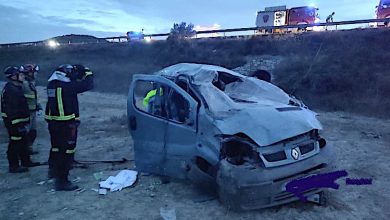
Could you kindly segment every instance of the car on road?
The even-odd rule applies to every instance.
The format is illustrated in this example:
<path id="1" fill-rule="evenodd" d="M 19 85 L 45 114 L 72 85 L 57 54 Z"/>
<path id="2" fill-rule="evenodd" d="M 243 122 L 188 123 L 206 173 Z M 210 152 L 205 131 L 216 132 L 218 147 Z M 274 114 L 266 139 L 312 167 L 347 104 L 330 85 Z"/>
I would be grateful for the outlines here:
<path id="1" fill-rule="evenodd" d="M 180 179 L 185 179 L 208 191 L 216 193 L 223 204 L 235 210 L 251 210 L 283 204 L 298 200 L 296 196 L 286 190 L 286 184 L 292 180 L 326 172 L 330 168 L 332 155 L 331 148 L 319 134 L 322 127 L 316 117 L 316 113 L 308 109 L 303 103 L 272 84 L 253 77 L 243 75 L 222 67 L 202 64 L 181 63 L 163 69 L 153 74 L 134 74 L 129 91 L 127 109 L 129 129 L 134 143 L 135 165 L 139 171 Z M 305 196 L 321 195 L 323 189 L 312 188 L 304 192 Z"/>

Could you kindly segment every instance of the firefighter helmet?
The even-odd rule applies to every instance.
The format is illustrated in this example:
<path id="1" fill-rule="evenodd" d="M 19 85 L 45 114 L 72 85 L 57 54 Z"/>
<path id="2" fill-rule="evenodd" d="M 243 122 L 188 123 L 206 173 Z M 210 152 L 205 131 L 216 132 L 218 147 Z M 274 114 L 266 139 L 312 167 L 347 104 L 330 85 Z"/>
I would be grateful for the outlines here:
<path id="1" fill-rule="evenodd" d="M 30 81 L 35 80 L 36 74 L 39 70 L 39 66 L 34 64 L 24 64 L 26 65 L 22 65 L 19 69 L 19 71 L 25 75 L 27 81 Z"/>
<path id="2" fill-rule="evenodd" d="M 22 65 L 20 68 L 20 72 L 25 73 L 31 73 L 38 72 L 39 70 L 39 66 L 35 64 L 24 64 L 26 65 Z"/>
<path id="3" fill-rule="evenodd" d="M 75 75 L 75 71 L 74 67 L 70 64 L 62 64 L 64 65 L 60 65 L 56 70 L 57 71 L 59 71 L 65 74 L 65 76 L 72 80 L 74 79 Z"/>
<path id="4" fill-rule="evenodd" d="M 4 73 L 7 78 L 11 78 L 11 77 L 19 74 L 20 72 L 18 67 L 16 66 L 8 66 L 4 71 Z"/>

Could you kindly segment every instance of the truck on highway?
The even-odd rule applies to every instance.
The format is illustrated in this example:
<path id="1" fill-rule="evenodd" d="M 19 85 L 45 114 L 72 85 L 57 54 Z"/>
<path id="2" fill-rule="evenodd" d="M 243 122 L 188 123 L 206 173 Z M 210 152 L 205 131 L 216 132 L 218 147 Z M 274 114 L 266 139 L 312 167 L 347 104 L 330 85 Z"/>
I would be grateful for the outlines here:
<path id="1" fill-rule="evenodd" d="M 377 8 L 376 13 L 377 19 L 379 19 L 390 18 L 390 0 L 380 0 L 379 5 L 375 8 Z M 380 22 L 379 24 L 378 22 L 378 26 L 389 26 L 389 22 Z"/>
<path id="2" fill-rule="evenodd" d="M 296 7 L 289 9 L 285 6 L 278 6 L 274 7 L 266 7 L 264 11 L 257 11 L 256 26 L 260 28 L 260 32 L 266 32 L 279 33 L 287 30 L 280 29 L 276 29 L 272 30 L 266 27 L 275 26 L 295 25 L 304 24 L 312 24 L 320 22 L 317 12 L 318 8 L 311 6 Z M 313 28 L 308 28 L 305 30 L 313 30 Z M 294 31 L 294 29 L 289 29 L 288 31 Z"/>

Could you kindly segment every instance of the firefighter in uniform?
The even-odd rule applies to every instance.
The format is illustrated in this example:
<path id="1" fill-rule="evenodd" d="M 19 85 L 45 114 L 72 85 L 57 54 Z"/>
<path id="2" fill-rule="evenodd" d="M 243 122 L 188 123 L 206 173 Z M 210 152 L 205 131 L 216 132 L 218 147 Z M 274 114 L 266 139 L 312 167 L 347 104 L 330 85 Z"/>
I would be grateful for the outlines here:
<path id="1" fill-rule="evenodd" d="M 28 136 L 29 130 L 30 114 L 27 102 L 23 92 L 23 87 L 24 75 L 20 72 L 18 67 L 14 66 L 11 66 L 6 68 L 4 73 L 8 81 L 2 91 L 1 98 L 1 113 L 4 123 L 9 135 L 9 141 L 7 153 L 7 156 L 9 164 L 9 173 L 19 173 L 28 171 L 28 167 L 33 167 L 41 164 L 32 162 L 28 153 L 28 142 L 29 144 Z"/>
<path id="2" fill-rule="evenodd" d="M 23 74 L 24 73 L 26 79 L 23 83 L 24 96 L 26 97 L 30 113 L 29 138 L 29 145 L 28 149 L 30 154 L 34 154 L 38 153 L 37 151 L 33 151 L 33 150 L 32 146 L 37 136 L 36 123 L 36 116 L 38 111 L 39 113 L 42 109 L 41 105 L 39 104 L 38 99 L 35 80 L 36 74 L 37 74 L 39 70 L 39 66 L 32 64 L 26 64 L 22 66 L 21 65 L 20 70 Z"/>
<path id="3" fill-rule="evenodd" d="M 77 129 L 80 122 L 79 115 L 79 108 L 77 94 L 87 91 L 93 88 L 93 74 L 89 69 L 81 65 L 75 65 L 65 64 L 57 68 L 48 81 L 47 90 L 48 100 L 45 111 L 45 119 L 48 123 L 48 127 L 51 138 L 51 147 L 49 159 L 49 176 L 53 176 L 56 178 L 55 183 L 55 189 L 58 191 L 71 191 L 79 188 L 68 180 L 69 171 L 72 166 L 76 146 L 77 136 Z"/>

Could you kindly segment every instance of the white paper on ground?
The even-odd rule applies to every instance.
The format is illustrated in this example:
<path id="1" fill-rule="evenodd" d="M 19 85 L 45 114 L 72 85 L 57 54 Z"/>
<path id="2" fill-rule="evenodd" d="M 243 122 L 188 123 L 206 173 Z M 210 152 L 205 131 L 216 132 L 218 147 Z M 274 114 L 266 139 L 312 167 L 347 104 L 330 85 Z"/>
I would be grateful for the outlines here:
<path id="1" fill-rule="evenodd" d="M 176 213 L 174 208 L 162 207 L 160 209 L 160 213 L 161 217 L 165 220 L 176 220 Z"/>
<path id="2" fill-rule="evenodd" d="M 128 187 L 134 184 L 137 178 L 138 171 L 128 170 L 122 170 L 115 176 L 110 176 L 107 180 L 103 181 L 102 180 L 99 184 L 101 188 L 105 188 L 110 189 L 111 192 L 118 191 L 122 190 L 123 188 Z"/>

